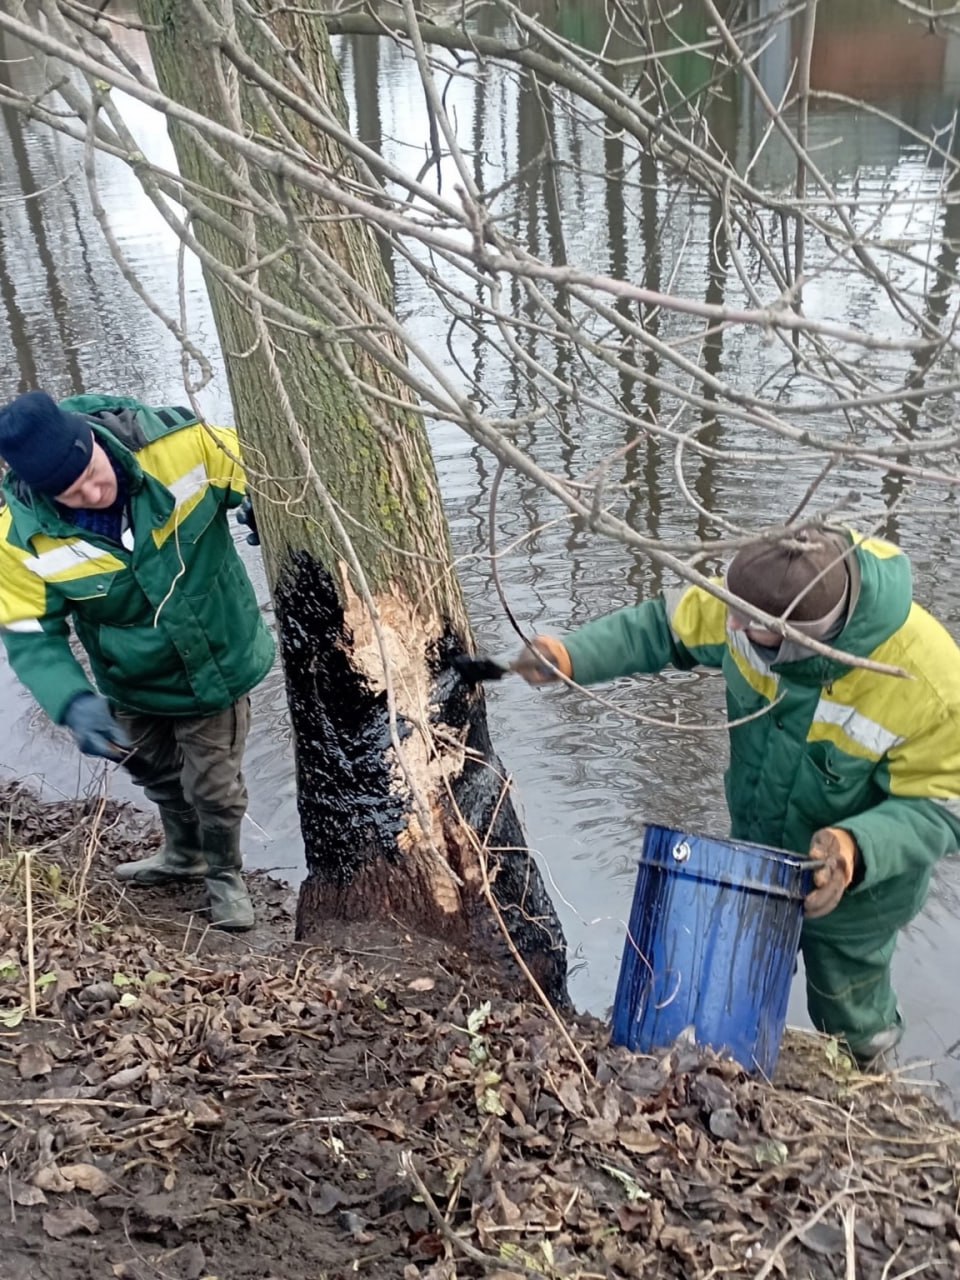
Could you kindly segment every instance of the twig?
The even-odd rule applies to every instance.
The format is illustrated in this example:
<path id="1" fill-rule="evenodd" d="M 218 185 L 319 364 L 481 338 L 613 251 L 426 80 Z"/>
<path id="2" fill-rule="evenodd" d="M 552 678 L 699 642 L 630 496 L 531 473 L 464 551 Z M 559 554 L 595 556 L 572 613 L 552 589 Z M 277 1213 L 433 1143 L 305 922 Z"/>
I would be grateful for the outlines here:
<path id="1" fill-rule="evenodd" d="M 809 103 L 812 54 L 816 28 L 817 0 L 807 0 L 804 14 L 800 53 L 798 63 L 798 91 L 800 116 L 797 127 L 797 139 L 799 150 L 797 161 L 796 194 L 798 205 L 805 199 L 807 168 L 805 160 L 809 143 Z M 796 218 L 793 275 L 795 287 L 794 309 L 801 314 L 805 247 L 805 229 L 802 218 Z M 799 353 L 800 333 L 795 335 L 796 349 Z"/>
<path id="2" fill-rule="evenodd" d="M 71 882 L 71 889 L 76 900 L 75 920 L 77 929 L 81 928 L 89 892 L 89 881 L 95 854 L 100 842 L 100 827 L 106 807 L 107 799 L 106 791 L 107 777 L 106 765 L 98 776 L 93 812 L 90 817 L 89 828 L 83 847 L 83 855 L 79 866 Z M 81 822 L 77 828 L 83 828 Z"/>
<path id="3" fill-rule="evenodd" d="M 400 1169 L 403 1176 L 408 1177 L 421 1197 L 442 1236 L 470 1259 L 491 1270 L 503 1271 L 506 1267 L 503 1259 L 485 1254 L 456 1233 L 447 1221 L 416 1169 L 411 1151 L 403 1151 L 400 1155 Z M 519 1258 L 511 1257 L 509 1265 L 510 1270 L 520 1269 L 525 1274 L 537 1277 L 542 1280 L 544 1272 L 530 1267 Z"/>
<path id="4" fill-rule="evenodd" d="M 767 1280 L 788 1244 L 801 1236 L 814 1225 L 847 1196 L 853 1194 L 852 1190 L 845 1188 L 834 1195 L 828 1200 L 803 1223 L 790 1228 L 780 1239 L 772 1252 L 756 1275 L 754 1280 Z"/>
<path id="5" fill-rule="evenodd" d="M 884 1267 L 880 1280 L 889 1280 L 890 1272 L 894 1263 L 902 1251 L 905 1243 L 901 1241 L 894 1252 L 887 1261 Z"/>
<path id="6" fill-rule="evenodd" d="M 37 1009 L 35 943 L 32 890 L 32 852 L 28 850 L 21 854 L 24 878 L 26 922 L 27 966 L 28 974 L 28 996 L 30 1018 L 37 1018 Z"/>
<path id="7" fill-rule="evenodd" d="M 846 1211 L 844 1217 L 844 1223 L 846 1254 L 846 1275 L 845 1280 L 856 1280 L 856 1253 L 854 1232 L 856 1208 L 855 1204 L 851 1204 Z"/>
<path id="8" fill-rule="evenodd" d="M 465 835 L 474 846 L 482 879 L 482 891 L 511 954 L 532 987 L 545 1011 L 556 1026 L 578 1064 L 585 1082 L 592 1082 L 594 1077 L 573 1040 L 568 1029 L 527 964 L 512 938 L 492 890 L 489 874 L 487 858 L 489 837 L 494 828 L 498 814 L 510 791 L 511 781 L 509 777 L 502 780 L 502 786 L 482 844 L 478 839 L 475 830 L 465 819 L 451 791 L 450 795 Z"/>
<path id="9" fill-rule="evenodd" d="M 88 1107 L 125 1110 L 151 1110 L 150 1104 L 128 1102 L 120 1100 L 79 1097 L 70 1097 L 49 1098 L 45 1097 L 8 1099 L 0 1099 L 0 1108 L 13 1107 L 23 1107 L 27 1108 L 48 1106 L 57 1107 Z"/>

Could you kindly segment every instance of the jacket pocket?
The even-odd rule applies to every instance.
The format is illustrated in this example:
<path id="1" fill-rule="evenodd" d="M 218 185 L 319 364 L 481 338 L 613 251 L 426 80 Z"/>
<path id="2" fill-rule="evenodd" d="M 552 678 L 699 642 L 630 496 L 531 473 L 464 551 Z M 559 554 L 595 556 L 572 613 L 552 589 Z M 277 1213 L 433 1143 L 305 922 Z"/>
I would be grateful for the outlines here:
<path id="1" fill-rule="evenodd" d="M 99 667 L 110 682 L 131 687 L 157 688 L 166 686 L 171 676 L 183 672 L 183 662 L 161 626 L 146 625 L 114 626 L 101 623 L 96 633 L 96 649 L 89 654 L 95 670 Z"/>
<path id="2" fill-rule="evenodd" d="M 73 603 L 77 603 L 106 598 L 112 585 L 113 574 L 109 574 L 75 580 L 67 582 L 58 582 L 54 584 L 54 590 L 63 598 Z"/>
<path id="3" fill-rule="evenodd" d="M 258 636 L 262 624 L 254 590 L 239 558 L 230 547 L 213 573 L 209 575 L 202 594 L 185 593 L 183 602 L 208 646 L 211 667 L 206 676 L 224 692 L 217 692 L 214 697 L 222 706 L 226 695 L 231 702 L 250 688 L 259 671 Z"/>
<path id="4" fill-rule="evenodd" d="M 807 744 L 806 752 L 800 768 L 797 787 L 794 796 L 796 803 L 816 827 L 826 826 L 857 814 L 876 803 L 881 794 L 874 781 L 877 762 L 848 755 L 832 743 L 820 741 Z"/>

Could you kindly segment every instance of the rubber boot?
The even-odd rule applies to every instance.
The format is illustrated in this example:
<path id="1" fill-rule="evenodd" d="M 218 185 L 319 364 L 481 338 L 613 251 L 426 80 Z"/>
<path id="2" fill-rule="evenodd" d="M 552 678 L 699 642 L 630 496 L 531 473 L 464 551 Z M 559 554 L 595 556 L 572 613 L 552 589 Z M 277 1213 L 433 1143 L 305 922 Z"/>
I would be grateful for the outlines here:
<path id="1" fill-rule="evenodd" d="M 240 847 L 240 825 L 230 828 L 205 828 L 201 830 L 201 845 L 207 865 L 206 885 L 211 921 L 214 927 L 226 930 L 242 931 L 252 929 L 255 924 L 254 910 L 241 874 L 242 858 Z"/>
<path id="2" fill-rule="evenodd" d="M 893 1052 L 899 1044 L 904 1034 L 904 1025 L 901 1020 L 897 1023 L 885 1028 L 865 1041 L 857 1042 L 855 1047 L 849 1046 L 856 1065 L 861 1072 L 867 1074 L 886 1074 L 895 1066 Z"/>
<path id="3" fill-rule="evenodd" d="M 116 877 L 127 884 L 144 887 L 194 880 L 206 877 L 208 867 L 201 854 L 199 821 L 194 809 L 176 810 L 160 807 L 159 811 L 165 837 L 164 847 L 159 853 L 147 858 L 119 864 L 115 869 Z"/>

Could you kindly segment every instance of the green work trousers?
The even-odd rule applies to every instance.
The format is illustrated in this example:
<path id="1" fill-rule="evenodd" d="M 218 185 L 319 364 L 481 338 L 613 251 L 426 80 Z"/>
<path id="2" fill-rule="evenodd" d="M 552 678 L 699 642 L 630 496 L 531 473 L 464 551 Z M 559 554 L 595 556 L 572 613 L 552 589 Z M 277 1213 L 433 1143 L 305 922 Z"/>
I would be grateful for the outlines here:
<path id="1" fill-rule="evenodd" d="M 162 808 L 181 812 L 194 811 L 202 828 L 233 829 L 240 825 L 247 808 L 248 795 L 242 771 L 242 760 L 250 722 L 250 698 L 246 695 L 224 711 L 211 716 L 192 718 L 124 713 L 114 709 L 113 714 L 129 736 L 135 750 L 125 765 L 135 782 L 143 788 L 146 797 Z"/>
<path id="2" fill-rule="evenodd" d="M 929 891 L 930 871 L 895 878 L 848 892 L 834 911 L 823 918 L 805 921 L 800 939 L 806 974 L 808 1012 L 816 1028 L 844 1039 L 855 1054 L 878 1033 L 901 1022 L 889 971 L 899 930 L 919 912 Z"/>

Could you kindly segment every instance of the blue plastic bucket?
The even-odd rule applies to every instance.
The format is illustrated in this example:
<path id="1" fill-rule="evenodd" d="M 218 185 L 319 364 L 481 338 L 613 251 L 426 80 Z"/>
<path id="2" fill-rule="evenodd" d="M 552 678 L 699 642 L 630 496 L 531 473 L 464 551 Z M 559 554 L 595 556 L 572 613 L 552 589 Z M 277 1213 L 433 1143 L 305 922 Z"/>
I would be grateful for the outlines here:
<path id="1" fill-rule="evenodd" d="M 730 1055 L 747 1070 L 772 1075 L 779 1053 L 802 921 L 802 900 L 811 887 L 808 859 L 749 843 L 725 841 L 652 825 L 646 831 L 613 1011 L 613 1042 L 645 1053 L 670 1046 L 683 1031 L 691 1030 L 697 1043 Z"/>

